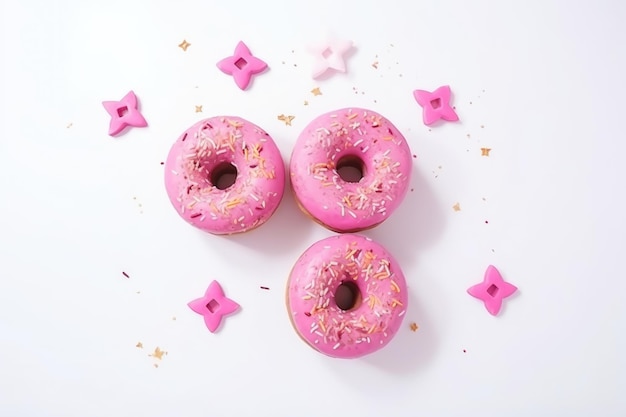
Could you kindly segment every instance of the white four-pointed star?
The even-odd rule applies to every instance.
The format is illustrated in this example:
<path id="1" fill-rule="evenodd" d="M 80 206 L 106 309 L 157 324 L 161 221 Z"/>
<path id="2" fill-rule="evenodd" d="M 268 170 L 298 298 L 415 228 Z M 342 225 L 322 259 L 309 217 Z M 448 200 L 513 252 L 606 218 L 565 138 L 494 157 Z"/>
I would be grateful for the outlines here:
<path id="1" fill-rule="evenodd" d="M 353 47 L 352 41 L 346 40 L 332 39 L 326 42 L 313 45 L 309 48 L 314 55 L 312 78 L 318 78 L 330 69 L 340 72 L 346 72 L 346 68 L 344 55 Z"/>

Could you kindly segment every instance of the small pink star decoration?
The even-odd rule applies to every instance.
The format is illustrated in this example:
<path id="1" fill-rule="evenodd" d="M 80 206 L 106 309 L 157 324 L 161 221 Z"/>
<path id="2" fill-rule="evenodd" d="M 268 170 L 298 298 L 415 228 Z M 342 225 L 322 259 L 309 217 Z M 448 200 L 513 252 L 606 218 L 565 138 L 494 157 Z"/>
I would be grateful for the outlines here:
<path id="1" fill-rule="evenodd" d="M 483 301 L 485 307 L 490 314 L 494 316 L 498 314 L 501 308 L 503 300 L 516 292 L 517 287 L 503 280 L 502 276 L 495 266 L 489 265 L 486 270 L 483 282 L 470 287 L 467 291 L 470 295 Z"/>
<path id="2" fill-rule="evenodd" d="M 239 305 L 232 300 L 226 297 L 219 283 L 214 280 L 210 284 L 203 297 L 194 300 L 188 303 L 188 306 L 195 312 L 203 316 L 207 328 L 213 333 L 217 330 L 224 316 L 228 315 L 239 309 Z"/>
<path id="3" fill-rule="evenodd" d="M 231 75 L 237 85 L 241 90 L 245 90 L 249 85 L 253 75 L 257 74 L 263 71 L 267 68 L 267 64 L 262 60 L 252 55 L 249 49 L 244 42 L 240 41 L 236 47 L 233 55 L 225 58 L 217 63 L 217 67 L 223 72 L 228 75 Z"/>
<path id="4" fill-rule="evenodd" d="M 346 71 L 345 56 L 353 47 L 352 41 L 346 40 L 333 39 L 326 42 L 314 45 L 309 48 L 314 56 L 312 76 L 315 79 L 325 74 L 330 70 L 345 73 Z"/>
<path id="5" fill-rule="evenodd" d="M 459 119 L 456 113 L 449 103 L 450 101 L 451 91 L 450 86 L 446 85 L 438 88 L 434 91 L 430 92 L 423 90 L 415 90 L 413 93 L 414 97 L 418 103 L 423 109 L 423 121 L 425 125 L 430 125 L 439 120 L 456 121 Z"/>
<path id="6" fill-rule="evenodd" d="M 133 91 L 129 91 L 120 101 L 103 101 L 102 104 L 111 117 L 109 128 L 109 136 L 116 136 L 128 126 L 143 127 L 147 126 L 147 122 L 137 108 L 138 104 L 137 98 Z"/>

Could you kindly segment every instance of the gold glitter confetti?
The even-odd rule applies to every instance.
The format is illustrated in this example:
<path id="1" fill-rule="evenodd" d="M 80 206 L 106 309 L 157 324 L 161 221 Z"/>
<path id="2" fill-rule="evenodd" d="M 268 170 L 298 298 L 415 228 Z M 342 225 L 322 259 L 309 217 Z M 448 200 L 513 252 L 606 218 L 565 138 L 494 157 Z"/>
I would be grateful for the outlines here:
<path id="1" fill-rule="evenodd" d="M 187 49 L 191 44 L 189 43 L 185 40 L 184 40 L 177 46 L 179 47 L 184 51 L 188 50 Z"/>
<path id="2" fill-rule="evenodd" d="M 491 148 L 481 148 L 481 156 L 486 156 L 488 157 L 491 150 Z"/>
<path id="3" fill-rule="evenodd" d="M 195 112 L 197 113 L 202 112 L 202 107 L 204 106 L 200 105 L 196 105 L 195 108 Z"/>
<path id="4" fill-rule="evenodd" d="M 141 349 L 143 348 L 143 344 L 140 342 L 139 341 L 136 345 L 137 348 Z"/>
<path id="5" fill-rule="evenodd" d="M 162 361 L 163 355 L 167 355 L 167 352 L 166 352 L 162 350 L 157 346 L 155 349 L 154 353 L 148 355 L 151 357 L 153 357 Z"/>
<path id="6" fill-rule="evenodd" d="M 410 325 L 410 329 L 414 332 L 416 332 L 417 331 L 419 327 L 418 326 L 415 322 L 412 322 Z"/>
<path id="7" fill-rule="evenodd" d="M 315 96 L 322 95 L 322 93 L 319 87 L 317 87 L 313 89 L 312 88 L 311 93 Z"/>
<path id="8" fill-rule="evenodd" d="M 461 207 L 459 202 L 455 203 L 452 207 L 455 212 L 461 211 Z"/>
<path id="9" fill-rule="evenodd" d="M 291 126 L 291 122 L 295 117 L 296 116 L 288 115 L 290 116 L 286 116 L 283 114 L 280 115 L 276 117 L 279 121 L 283 121 L 287 126 Z"/>

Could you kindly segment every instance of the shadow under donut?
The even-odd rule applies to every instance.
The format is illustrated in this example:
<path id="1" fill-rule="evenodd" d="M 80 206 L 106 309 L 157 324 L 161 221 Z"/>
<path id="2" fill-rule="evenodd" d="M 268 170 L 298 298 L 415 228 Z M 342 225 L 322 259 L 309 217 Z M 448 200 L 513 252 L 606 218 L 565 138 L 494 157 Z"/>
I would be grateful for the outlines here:
<path id="1" fill-rule="evenodd" d="M 419 255 L 419 250 L 429 246 L 441 236 L 445 225 L 444 211 L 423 174 L 414 165 L 409 190 L 404 200 L 397 209 L 386 221 L 375 228 L 362 232 L 380 243 L 387 248 L 400 264 L 403 269 L 415 263 Z"/>

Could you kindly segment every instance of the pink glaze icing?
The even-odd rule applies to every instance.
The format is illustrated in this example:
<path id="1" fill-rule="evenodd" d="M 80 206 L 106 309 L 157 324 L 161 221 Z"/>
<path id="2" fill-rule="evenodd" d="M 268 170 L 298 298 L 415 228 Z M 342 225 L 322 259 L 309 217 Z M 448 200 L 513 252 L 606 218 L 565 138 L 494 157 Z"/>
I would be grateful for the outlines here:
<path id="1" fill-rule="evenodd" d="M 298 201 L 302 208 L 318 221 L 330 229 L 339 232 L 349 232 L 363 230 L 377 225 L 389 217 L 406 195 L 412 170 L 412 159 L 409 147 L 404 137 L 391 122 L 376 112 L 359 108 L 346 108 L 327 113 L 316 118 L 301 133 L 294 148 L 290 161 L 291 182 Z M 338 163 L 347 157 L 361 159 L 363 175 L 359 182 L 349 182 L 342 179 L 337 171 Z"/>
<path id="2" fill-rule="evenodd" d="M 239 117 L 227 116 L 219 116 L 200 121 L 185 131 L 174 144 L 171 149 L 165 164 L 165 184 L 168 195 L 176 210 L 184 220 L 201 229 L 214 234 L 230 234 L 248 231 L 266 222 L 278 207 L 284 192 L 285 180 L 284 164 L 279 151 L 271 137 L 259 127 Z M 221 189 L 210 180 L 218 168 L 229 165 L 235 166 L 237 172 L 234 184 L 225 189 Z"/>
<path id="3" fill-rule="evenodd" d="M 408 300 L 405 279 L 399 265 L 385 248 L 368 238 L 360 235 L 344 234 L 330 237 L 315 243 L 302 254 L 291 271 L 287 289 L 287 304 L 292 323 L 302 338 L 318 351 L 332 357 L 345 358 L 354 358 L 366 355 L 384 347 L 398 331 L 406 311 Z M 345 311 L 336 306 L 335 295 L 338 287 L 345 282 L 351 282 L 357 285 L 361 300 L 353 309 Z"/>

